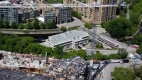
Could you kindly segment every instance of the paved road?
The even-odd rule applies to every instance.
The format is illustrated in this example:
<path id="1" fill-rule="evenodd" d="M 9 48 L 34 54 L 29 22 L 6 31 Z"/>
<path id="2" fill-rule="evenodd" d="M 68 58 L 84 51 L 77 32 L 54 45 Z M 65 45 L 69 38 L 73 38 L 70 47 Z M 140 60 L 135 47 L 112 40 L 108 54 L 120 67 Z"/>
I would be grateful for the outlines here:
<path id="1" fill-rule="evenodd" d="M 96 50 L 105 55 L 116 54 L 117 54 L 118 50 Z M 89 55 L 91 55 L 91 49 L 87 49 L 89 50 L 86 50 L 86 53 Z"/>
<path id="2" fill-rule="evenodd" d="M 101 67 L 103 67 L 101 73 L 102 71 L 102 74 L 100 78 L 97 77 L 93 80 L 111 80 L 112 79 L 111 74 L 112 70 L 113 72 L 115 67 L 119 67 L 130 68 L 128 69 L 132 68 L 132 65 L 130 63 L 132 62 L 128 63 L 122 63 L 124 64 L 116 63 L 112 63 L 106 64 L 108 65 L 101 64 Z M 142 61 L 141 60 L 137 60 L 140 62 L 140 65 L 136 65 L 136 67 L 139 67 L 142 63 Z M 102 66 L 104 65 L 104 67 Z"/>
<path id="3" fill-rule="evenodd" d="M 112 63 L 108 64 L 101 72 L 103 73 L 102 76 L 104 76 L 99 79 L 102 80 L 111 80 L 112 79 L 111 74 L 112 71 L 114 71 L 114 68 L 117 67 L 122 67 L 122 66 L 126 68 L 127 68 L 131 65 L 128 63 L 124 63 L 123 65 L 119 63 Z M 101 66 L 102 66 L 102 65 L 101 64 Z"/>
<path id="4" fill-rule="evenodd" d="M 56 25 L 59 27 L 66 26 L 64 27 L 68 28 L 76 26 L 84 27 L 84 22 L 83 22 L 80 20 L 74 17 L 73 16 L 74 21 L 72 22 L 60 24 Z"/>

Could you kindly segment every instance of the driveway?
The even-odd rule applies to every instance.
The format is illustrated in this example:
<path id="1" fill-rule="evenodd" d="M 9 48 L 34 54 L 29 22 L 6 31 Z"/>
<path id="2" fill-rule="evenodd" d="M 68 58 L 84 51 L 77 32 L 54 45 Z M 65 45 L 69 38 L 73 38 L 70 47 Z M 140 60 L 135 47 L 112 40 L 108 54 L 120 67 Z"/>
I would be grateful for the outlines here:
<path id="1" fill-rule="evenodd" d="M 60 24 L 57 25 L 59 28 L 63 26 L 66 26 L 64 27 L 68 28 L 76 26 L 84 27 L 84 22 L 83 22 L 75 17 L 73 17 L 74 21 L 72 22 Z"/>

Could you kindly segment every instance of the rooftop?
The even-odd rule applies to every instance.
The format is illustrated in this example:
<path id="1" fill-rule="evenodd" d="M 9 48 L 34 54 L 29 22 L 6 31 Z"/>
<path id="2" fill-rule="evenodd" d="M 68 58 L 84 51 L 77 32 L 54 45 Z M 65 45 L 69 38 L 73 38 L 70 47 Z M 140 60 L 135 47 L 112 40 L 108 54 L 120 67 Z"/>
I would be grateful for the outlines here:
<path id="1" fill-rule="evenodd" d="M 0 4 L 12 4 L 8 1 L 0 1 Z"/>
<path id="2" fill-rule="evenodd" d="M 48 40 L 51 44 L 56 45 L 61 44 L 67 42 L 73 41 L 76 42 L 82 40 L 83 36 L 84 37 L 90 36 L 85 32 L 76 30 L 71 30 L 73 31 L 68 31 L 64 33 L 59 34 L 51 36 L 49 36 Z"/>

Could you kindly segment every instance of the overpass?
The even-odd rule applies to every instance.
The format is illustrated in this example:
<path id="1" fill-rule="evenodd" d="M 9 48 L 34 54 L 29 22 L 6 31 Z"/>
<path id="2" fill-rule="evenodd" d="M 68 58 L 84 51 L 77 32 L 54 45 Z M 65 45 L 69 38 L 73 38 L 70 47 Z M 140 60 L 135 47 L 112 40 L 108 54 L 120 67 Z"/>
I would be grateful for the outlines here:
<path id="1" fill-rule="evenodd" d="M 11 34 L 15 34 L 21 36 L 26 36 L 39 37 L 46 37 L 50 35 L 57 34 L 63 32 L 58 28 L 56 29 L 0 29 L 0 32 L 3 34 L 10 35 Z"/>

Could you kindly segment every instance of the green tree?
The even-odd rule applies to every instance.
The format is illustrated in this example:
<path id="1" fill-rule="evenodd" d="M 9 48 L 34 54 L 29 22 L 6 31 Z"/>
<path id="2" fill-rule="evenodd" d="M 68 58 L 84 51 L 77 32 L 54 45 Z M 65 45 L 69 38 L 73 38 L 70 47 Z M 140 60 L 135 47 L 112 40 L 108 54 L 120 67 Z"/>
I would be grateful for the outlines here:
<path id="1" fill-rule="evenodd" d="M 137 13 L 131 13 L 130 16 L 130 21 L 134 24 L 138 25 L 140 20 L 139 18 L 139 14 Z"/>
<path id="2" fill-rule="evenodd" d="M 63 26 L 62 25 L 61 30 L 62 32 L 66 32 L 67 30 L 67 28 Z"/>
<path id="3" fill-rule="evenodd" d="M 93 28 L 93 24 L 91 23 L 85 23 L 84 26 L 89 29 L 92 29 Z"/>
<path id="4" fill-rule="evenodd" d="M 36 55 L 41 54 L 42 50 L 41 45 L 40 45 L 37 43 L 32 43 L 30 44 L 26 47 L 24 51 L 27 51 L 29 53 L 38 54 Z"/>
<path id="5" fill-rule="evenodd" d="M 128 54 L 125 49 L 119 49 L 118 54 L 120 55 L 121 59 L 127 58 Z"/>
<path id="6" fill-rule="evenodd" d="M 52 22 L 48 21 L 46 25 L 47 29 L 52 29 Z"/>
<path id="7" fill-rule="evenodd" d="M 142 46 L 140 46 L 136 51 L 136 53 L 141 54 L 142 54 Z"/>
<path id="8" fill-rule="evenodd" d="M 107 57 L 109 57 L 109 59 L 121 59 L 121 56 L 118 54 L 111 54 Z"/>
<path id="9" fill-rule="evenodd" d="M 21 22 L 18 27 L 18 29 L 24 29 L 25 28 L 22 22 Z"/>
<path id="10" fill-rule="evenodd" d="M 126 15 L 127 12 L 127 8 L 124 8 L 123 11 Z"/>
<path id="11" fill-rule="evenodd" d="M 37 21 L 33 21 L 33 28 L 36 29 L 40 29 L 39 22 Z"/>
<path id="12" fill-rule="evenodd" d="M 58 28 L 57 27 L 55 20 L 53 20 L 52 23 L 52 28 L 54 29 Z"/>
<path id="13" fill-rule="evenodd" d="M 14 48 L 13 50 L 14 46 L 18 43 L 16 42 L 20 40 L 19 36 L 15 35 L 11 35 L 11 37 L 10 35 L 6 41 L 6 44 L 4 46 L 6 50 L 11 51 L 13 52 L 14 50 Z"/>
<path id="14" fill-rule="evenodd" d="M 132 1 L 133 0 L 123 0 L 128 4 L 130 4 Z"/>
<path id="15" fill-rule="evenodd" d="M 99 60 L 104 60 L 104 55 L 99 52 L 96 52 L 96 54 L 94 54 L 94 59 Z"/>
<path id="16" fill-rule="evenodd" d="M 17 29 L 17 23 L 16 22 L 12 22 L 11 27 L 11 28 L 16 29 Z"/>
<path id="17" fill-rule="evenodd" d="M 117 7 L 116 11 L 116 15 L 119 15 L 120 13 L 120 7 Z"/>
<path id="18" fill-rule="evenodd" d="M 16 45 L 14 47 L 14 51 L 20 53 L 24 53 L 22 52 L 26 53 L 28 52 L 24 52 L 24 48 L 26 48 L 29 43 L 23 42 L 25 41 L 18 41 Z"/>
<path id="19" fill-rule="evenodd" d="M 113 72 L 111 72 L 111 76 L 115 79 L 113 80 L 134 80 L 135 79 L 135 75 L 130 69 L 126 68 L 119 67 L 115 67 Z"/>
<path id="20" fill-rule="evenodd" d="M 26 25 L 26 29 L 33 29 L 31 22 L 28 22 Z"/>
<path id="21" fill-rule="evenodd" d="M 136 76 L 142 79 L 142 66 L 138 67 L 140 68 L 136 68 L 134 72 Z"/>
<path id="22" fill-rule="evenodd" d="M 134 44 L 140 45 L 142 41 L 142 33 L 136 35 L 132 38 L 131 43 Z"/>
<path id="23" fill-rule="evenodd" d="M 40 24 L 41 29 L 46 29 L 46 25 L 43 23 Z"/>
<path id="24" fill-rule="evenodd" d="M 3 23 L 4 22 L 0 20 L 0 28 L 3 28 L 4 27 Z"/>
<path id="25" fill-rule="evenodd" d="M 10 28 L 10 26 L 9 21 L 5 21 L 4 24 L 5 28 L 8 28 L 6 29 Z"/>
<path id="26" fill-rule="evenodd" d="M 78 12 L 74 11 L 72 11 L 72 14 L 73 16 L 79 18 L 77 19 L 82 19 L 81 13 L 80 15 Z"/>
<path id="27" fill-rule="evenodd" d="M 63 0 L 57 0 L 58 3 L 63 3 Z"/>
<path id="28" fill-rule="evenodd" d="M 103 45 L 98 43 L 96 44 L 96 48 L 103 48 Z"/>
<path id="29" fill-rule="evenodd" d="M 87 59 L 87 56 L 85 51 L 83 50 L 78 50 L 77 55 L 85 59 Z"/>
<path id="30" fill-rule="evenodd" d="M 106 26 L 106 30 L 110 33 L 111 36 L 118 39 L 122 39 L 126 36 L 133 34 L 131 33 L 126 33 L 130 31 L 127 31 L 129 27 L 131 31 L 132 26 L 129 20 L 128 20 L 124 18 L 119 18 L 108 22 Z"/>
<path id="31" fill-rule="evenodd" d="M 57 45 L 54 50 L 54 53 L 57 54 L 63 54 L 63 48 L 62 47 Z"/>

